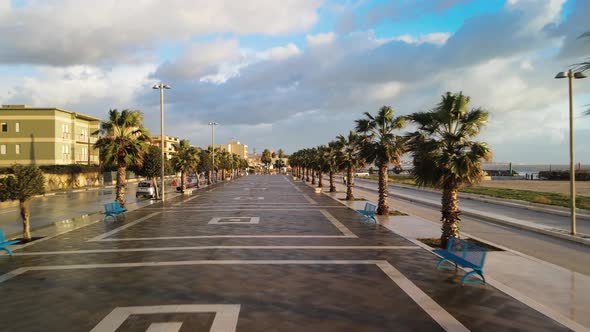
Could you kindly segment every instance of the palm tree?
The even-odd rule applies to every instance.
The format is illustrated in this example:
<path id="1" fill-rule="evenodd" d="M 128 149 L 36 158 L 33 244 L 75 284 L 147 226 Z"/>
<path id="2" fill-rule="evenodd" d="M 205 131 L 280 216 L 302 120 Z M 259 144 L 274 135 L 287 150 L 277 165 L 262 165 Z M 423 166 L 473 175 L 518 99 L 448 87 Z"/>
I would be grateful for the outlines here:
<path id="1" fill-rule="evenodd" d="M 338 152 L 339 154 L 338 145 L 338 141 L 332 141 L 328 143 L 326 148 L 324 157 L 329 175 L 329 179 L 330 187 L 329 192 L 336 192 L 336 189 L 334 181 L 334 176 L 337 171 L 338 173 Z"/>
<path id="2" fill-rule="evenodd" d="M 441 97 L 441 102 L 432 111 L 415 113 L 407 117 L 419 128 L 415 132 L 408 134 L 409 145 L 413 158 L 414 169 L 413 174 L 419 186 L 432 186 L 442 189 L 442 219 L 442 231 L 441 238 L 442 246 L 446 247 L 449 237 L 459 237 L 460 211 L 458 201 L 458 192 L 461 186 L 474 184 L 480 181 L 483 173 L 482 166 L 482 160 L 491 160 L 491 153 L 486 143 L 470 140 L 477 135 L 488 119 L 488 113 L 480 108 L 468 110 L 470 98 L 460 93 L 455 94 L 448 92 Z"/>
<path id="3" fill-rule="evenodd" d="M 123 208 L 125 205 L 126 175 L 126 168 L 133 165 L 141 167 L 144 155 L 148 150 L 150 140 L 147 129 L 143 127 L 142 123 L 143 117 L 142 113 L 138 111 L 124 110 L 121 112 L 115 109 L 109 111 L 109 120 L 101 122 L 101 128 L 92 134 L 100 134 L 101 136 L 93 146 L 99 150 L 105 166 L 117 166 L 116 199 Z"/>
<path id="4" fill-rule="evenodd" d="M 365 118 L 356 120 L 356 129 L 361 135 L 362 144 L 361 155 L 364 160 L 369 164 L 373 163 L 378 167 L 379 179 L 379 199 L 378 203 L 377 214 L 382 215 L 389 215 L 388 196 L 388 166 L 393 163 L 396 167 L 400 165 L 400 159 L 405 151 L 405 137 L 395 134 L 395 131 L 404 127 L 406 122 L 405 117 L 394 117 L 394 110 L 389 106 L 383 106 L 374 117 L 369 112 L 364 112 Z"/>
<path id="5" fill-rule="evenodd" d="M 356 132 L 350 131 L 348 136 L 346 137 L 342 135 L 337 136 L 337 146 L 339 151 L 338 164 L 340 170 L 346 170 L 347 174 L 347 179 L 346 183 L 347 185 L 346 200 L 354 200 L 353 190 L 354 180 L 353 174 L 355 169 L 359 168 L 364 166 L 364 160 L 360 159 L 361 138 Z"/>
<path id="6" fill-rule="evenodd" d="M 172 166 L 175 171 L 180 171 L 181 175 L 181 191 L 184 192 L 185 186 L 185 179 L 186 173 L 191 172 L 196 172 L 198 166 L 200 162 L 199 154 L 199 150 L 195 147 L 190 146 L 189 141 L 184 139 L 174 144 L 174 148 L 176 152 L 171 159 Z M 198 184 L 198 177 L 197 182 Z"/>

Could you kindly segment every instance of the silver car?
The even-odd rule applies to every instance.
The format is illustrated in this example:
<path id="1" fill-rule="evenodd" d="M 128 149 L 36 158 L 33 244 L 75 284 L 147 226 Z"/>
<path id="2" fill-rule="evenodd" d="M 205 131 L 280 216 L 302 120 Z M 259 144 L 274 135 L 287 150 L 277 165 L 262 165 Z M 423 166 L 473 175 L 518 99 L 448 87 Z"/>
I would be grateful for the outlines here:
<path id="1" fill-rule="evenodd" d="M 152 198 L 155 197 L 155 189 L 152 182 L 150 181 L 141 181 L 140 183 L 139 181 L 136 191 L 136 198 L 140 196 Z"/>

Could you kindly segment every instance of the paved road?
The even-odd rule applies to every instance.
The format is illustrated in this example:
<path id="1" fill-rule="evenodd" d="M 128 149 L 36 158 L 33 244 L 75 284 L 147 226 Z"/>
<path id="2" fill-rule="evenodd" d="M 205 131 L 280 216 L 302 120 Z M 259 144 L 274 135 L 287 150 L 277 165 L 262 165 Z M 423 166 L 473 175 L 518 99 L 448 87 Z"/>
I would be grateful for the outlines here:
<path id="1" fill-rule="evenodd" d="M 472 217 L 462 216 L 461 230 L 472 235 L 503 246 L 571 270 L 590 276 L 590 246 L 576 243 L 532 232 L 495 224 Z M 439 223 L 440 217 L 440 210 L 434 207 L 397 198 L 390 198 L 390 207 Z M 495 204 L 484 203 L 471 200 L 460 200 L 461 209 L 465 206 L 482 209 L 484 211 L 497 211 L 500 215 L 504 209 L 513 218 L 519 216 L 516 208 L 505 207 Z M 441 198 L 435 194 L 418 190 L 402 189 L 390 185 L 390 190 L 433 200 Z M 564 217 L 527 210 L 520 210 L 522 218 L 530 218 L 536 214 L 545 220 L 551 219 L 560 220 Z M 357 193 L 362 193 L 363 187 L 370 188 L 370 193 L 375 193 L 377 186 L 375 182 L 360 180 L 354 184 Z M 586 227 L 588 222 L 584 221 Z"/>
<path id="2" fill-rule="evenodd" d="M 0 256 L 0 322 L 16 331 L 278 331 L 510 331 L 521 330 L 544 331 L 566 331 L 565 326 L 490 285 L 460 286 L 463 271 L 434 269 L 438 257 L 382 226 L 364 224 L 359 214 L 327 196 L 314 194 L 313 189 L 300 183 L 293 183 L 283 176 L 250 176 L 186 197 L 179 197 L 130 212 L 124 220 L 106 223 L 96 223 L 18 250 L 13 257 Z"/>
<path id="3" fill-rule="evenodd" d="M 64 220 L 77 218 L 83 215 L 104 211 L 103 205 L 114 200 L 115 194 L 115 188 L 111 189 L 105 189 L 71 193 L 62 193 L 49 196 L 34 198 L 31 202 L 31 227 L 34 228 L 40 227 Z M 7 207 L 0 209 L 0 226 L 7 235 L 22 233 L 22 224 L 18 206 L 14 207 Z M 128 183 L 126 192 L 127 196 L 126 199 L 129 205 L 138 204 L 142 205 L 148 203 L 149 199 L 141 198 L 136 199 L 135 194 L 137 183 Z"/>
<path id="4" fill-rule="evenodd" d="M 460 208 L 463 210 L 474 210 L 492 214 L 502 217 L 512 218 L 559 229 L 570 230 L 570 220 L 569 216 L 561 216 L 554 214 L 517 207 L 513 207 L 504 205 L 470 199 L 460 199 Z M 397 186 L 393 184 L 388 186 L 391 193 L 410 196 L 435 202 L 440 202 L 441 197 L 439 193 L 432 192 L 411 188 Z M 590 235 L 590 220 L 577 219 L 577 233 Z M 375 181 L 360 179 L 355 179 L 355 185 L 376 189 L 377 185 Z"/>

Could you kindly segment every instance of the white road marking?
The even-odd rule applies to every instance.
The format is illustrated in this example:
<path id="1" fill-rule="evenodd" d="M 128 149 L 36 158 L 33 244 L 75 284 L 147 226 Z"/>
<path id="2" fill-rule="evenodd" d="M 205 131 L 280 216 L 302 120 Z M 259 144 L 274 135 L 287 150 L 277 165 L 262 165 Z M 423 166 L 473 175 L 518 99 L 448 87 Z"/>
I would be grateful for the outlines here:
<path id="1" fill-rule="evenodd" d="M 141 306 L 129 307 L 117 307 L 91 330 L 91 332 L 114 332 L 120 327 L 129 316 L 134 315 L 142 315 L 169 313 L 201 313 L 212 312 L 216 314 L 209 332 L 234 332 L 236 329 L 240 309 L 240 305 L 236 304 L 184 304 L 182 305 Z M 169 328 L 172 328 L 171 323 L 164 323 L 168 329 L 164 330 L 154 330 L 157 331 L 174 331 Z M 151 331 L 151 326 L 146 332 Z M 177 332 L 180 327 L 178 324 Z"/>
<path id="2" fill-rule="evenodd" d="M 241 217 L 215 217 L 208 222 L 208 224 L 259 224 L 260 218 L 258 217 L 245 217 L 239 216 Z M 244 220 L 246 221 L 242 221 L 242 219 Z"/>
<path id="3" fill-rule="evenodd" d="M 135 225 L 141 222 L 157 215 L 161 213 L 162 212 L 154 212 L 146 216 L 139 218 L 139 219 L 129 223 L 110 231 L 97 236 L 87 241 L 88 242 L 94 242 L 99 241 L 103 239 L 121 231 L 125 229 Z"/>
<path id="4" fill-rule="evenodd" d="M 359 238 L 355 234 L 351 232 L 348 228 L 339 221 L 327 211 L 322 209 L 323 210 L 319 210 L 335 227 L 339 229 L 339 231 L 343 233 L 346 237 L 351 238 Z"/>
<path id="5" fill-rule="evenodd" d="M 200 195 L 196 195 L 180 202 L 173 204 L 173 206 L 178 206 L 182 204 L 197 198 L 201 196 Z"/>
<path id="6" fill-rule="evenodd" d="M 154 323 L 150 324 L 150 325 L 146 331 L 147 332 L 178 332 L 182 326 L 183 322 L 167 322 L 165 323 Z"/>
<path id="7" fill-rule="evenodd" d="M 153 237 L 131 238 L 108 238 L 99 241 L 103 242 L 134 241 L 141 241 L 164 240 L 192 239 L 201 239 L 224 238 L 302 238 L 348 238 L 348 236 L 342 235 L 198 235 L 196 236 L 171 236 Z"/>
<path id="8" fill-rule="evenodd" d="M 463 332 L 469 330 L 394 267 L 388 262 L 384 260 L 193 260 L 187 261 L 141 262 L 135 263 L 117 263 L 77 265 L 37 266 L 33 266 L 14 270 L 9 278 L 4 275 L 0 276 L 0 283 L 28 271 L 68 270 L 75 269 L 127 268 L 138 267 L 205 265 L 358 265 L 376 265 L 419 306 L 446 331 Z M 91 332 L 111 332 L 117 329 L 129 315 L 127 311 L 120 312 L 116 310 L 125 308 L 116 308 L 112 317 L 106 316 Z M 161 312 L 161 307 L 172 307 L 169 312 L 186 312 L 176 306 L 132 307 L 127 308 L 150 308 L 150 311 L 139 312 L 145 314 Z M 132 314 L 138 314 L 135 310 Z"/>
<path id="9" fill-rule="evenodd" d="M 307 195 L 303 195 L 304 198 L 311 204 L 317 205 L 317 202 Z"/>
<path id="10" fill-rule="evenodd" d="M 86 254 L 105 253 L 132 252 L 147 252 L 170 251 L 195 250 L 227 249 L 268 250 L 272 249 L 273 250 L 411 250 L 422 249 L 417 246 L 274 246 L 270 245 L 248 246 L 238 245 L 236 246 L 197 246 L 175 247 L 131 248 L 103 249 L 76 250 L 60 251 L 27 252 L 25 253 L 14 253 L 14 256 L 35 256 L 58 255 Z"/>

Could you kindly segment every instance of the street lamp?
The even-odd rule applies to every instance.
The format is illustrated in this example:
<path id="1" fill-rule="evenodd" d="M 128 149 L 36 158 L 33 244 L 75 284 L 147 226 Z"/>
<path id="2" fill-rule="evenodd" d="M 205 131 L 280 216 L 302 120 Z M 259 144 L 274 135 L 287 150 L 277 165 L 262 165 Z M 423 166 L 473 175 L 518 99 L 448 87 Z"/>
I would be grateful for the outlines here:
<path id="1" fill-rule="evenodd" d="M 209 122 L 208 125 L 210 125 L 212 130 L 211 135 L 212 156 L 212 171 L 211 175 L 212 179 L 210 180 L 213 180 L 214 172 L 215 174 L 214 159 L 215 155 L 214 138 L 214 127 L 217 125 L 219 125 L 219 123 L 213 122 Z"/>
<path id="2" fill-rule="evenodd" d="M 165 187 L 164 183 L 165 171 L 165 151 L 164 116 L 164 89 L 171 89 L 171 87 L 162 83 L 153 86 L 152 88 L 160 90 L 160 107 L 161 129 L 161 198 L 164 203 L 165 196 Z"/>
<path id="3" fill-rule="evenodd" d="M 574 143 L 573 104 L 573 79 L 582 79 L 587 77 L 581 72 L 573 72 L 571 69 L 566 72 L 559 72 L 554 78 L 559 79 L 568 78 L 569 84 L 569 120 L 570 142 L 569 149 L 570 147 L 570 197 L 571 219 L 571 235 L 576 235 L 576 206 L 575 199 L 576 195 L 575 186 L 575 166 Z"/>

